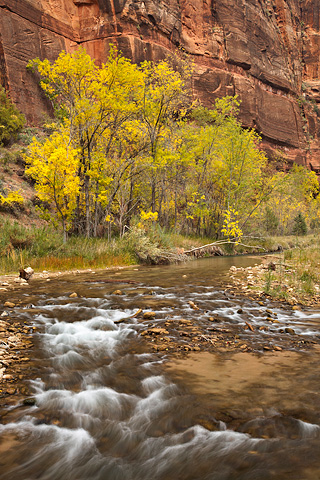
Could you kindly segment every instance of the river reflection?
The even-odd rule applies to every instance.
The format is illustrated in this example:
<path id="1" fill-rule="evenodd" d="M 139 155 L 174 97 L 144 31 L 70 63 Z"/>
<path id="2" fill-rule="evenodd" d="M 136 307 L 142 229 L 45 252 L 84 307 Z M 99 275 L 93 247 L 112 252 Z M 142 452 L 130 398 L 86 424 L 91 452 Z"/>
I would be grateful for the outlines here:
<path id="1" fill-rule="evenodd" d="M 47 283 L 34 283 L 32 292 L 24 297 L 35 306 L 22 308 L 16 314 L 40 326 L 38 360 L 39 378 L 32 383 L 36 404 L 30 407 L 18 406 L 5 415 L 0 426 L 0 480 L 150 480 L 264 480 L 300 479 L 311 480 L 320 478 L 320 409 L 318 351 L 267 353 L 259 356 L 221 351 L 215 354 L 201 353 L 178 359 L 147 353 L 139 333 L 148 323 L 133 318 L 125 323 L 118 322 L 133 315 L 138 308 L 154 308 L 159 319 L 175 316 L 190 318 L 195 314 L 187 303 L 192 298 L 206 310 L 219 313 L 224 323 L 242 321 L 237 314 L 238 303 L 225 296 L 221 284 L 229 267 L 254 265 L 259 259 L 242 257 L 201 260 L 178 266 L 130 269 L 86 275 L 69 276 Z M 278 306 L 279 322 L 294 322 L 302 335 L 309 338 L 319 333 L 318 312 L 290 312 Z M 259 316 L 257 303 L 247 299 L 241 304 L 247 315 L 258 323 L 265 320 Z M 77 292 L 78 298 L 68 298 L 71 292 Z M 122 295 L 114 294 L 120 288 Z"/>

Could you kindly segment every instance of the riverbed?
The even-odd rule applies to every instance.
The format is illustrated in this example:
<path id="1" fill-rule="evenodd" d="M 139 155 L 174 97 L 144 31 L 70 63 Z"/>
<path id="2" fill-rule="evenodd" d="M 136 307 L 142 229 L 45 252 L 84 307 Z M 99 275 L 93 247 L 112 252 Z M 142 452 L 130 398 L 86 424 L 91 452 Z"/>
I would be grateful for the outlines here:
<path id="1" fill-rule="evenodd" d="M 0 480 L 150 480 L 249 480 L 286 479 L 313 480 L 320 478 L 320 427 L 319 360 L 320 312 L 314 309 L 293 310 L 288 306 L 234 296 L 228 287 L 228 271 L 231 266 L 254 266 L 260 259 L 253 257 L 199 259 L 186 264 L 148 268 L 138 267 L 121 270 L 60 277 L 49 282 L 36 280 L 26 289 L 12 292 L 10 299 L 18 305 L 8 314 L 16 321 L 33 328 L 33 348 L 29 350 L 30 378 L 26 384 L 30 396 L 20 395 L 2 406 L 0 429 Z M 145 312 L 153 312 L 149 318 L 142 317 Z M 153 331 L 162 328 L 160 335 Z"/>

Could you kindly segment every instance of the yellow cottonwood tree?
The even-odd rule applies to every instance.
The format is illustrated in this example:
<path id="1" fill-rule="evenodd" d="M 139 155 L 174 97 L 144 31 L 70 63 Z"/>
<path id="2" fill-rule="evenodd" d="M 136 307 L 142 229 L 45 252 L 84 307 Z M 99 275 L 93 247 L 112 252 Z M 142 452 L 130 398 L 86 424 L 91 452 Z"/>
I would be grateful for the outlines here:
<path id="1" fill-rule="evenodd" d="M 142 125 L 145 129 L 148 140 L 148 156 L 149 170 L 148 168 L 151 190 L 151 210 L 155 213 L 156 205 L 156 190 L 160 180 L 158 175 L 166 166 L 163 142 L 166 137 L 170 135 L 170 124 L 185 114 L 187 105 L 190 106 L 190 101 L 187 90 L 187 82 L 192 72 L 187 68 L 181 73 L 173 68 L 168 61 L 165 60 L 157 63 L 151 62 L 144 62 L 141 67 L 143 74 L 144 83 L 143 88 L 143 96 L 141 108 L 141 121 Z"/>
<path id="2" fill-rule="evenodd" d="M 79 178 L 78 174 L 79 162 L 79 150 L 74 148 L 70 144 L 70 139 L 66 130 L 60 132 L 56 132 L 43 142 L 40 142 L 34 138 L 29 148 L 28 154 L 25 158 L 27 163 L 26 173 L 35 180 L 35 189 L 40 200 L 47 202 L 53 205 L 55 217 L 61 222 L 63 230 L 64 240 L 66 242 L 69 223 L 72 219 L 74 212 L 79 189 Z"/>
<path id="3" fill-rule="evenodd" d="M 112 46 L 107 62 L 98 67 L 88 54 L 81 48 L 71 55 L 62 51 L 57 60 L 51 64 L 48 60 L 41 61 L 37 58 L 29 63 L 29 67 L 39 73 L 41 78 L 40 85 L 52 101 L 58 116 L 69 133 L 73 146 L 80 151 L 80 158 L 78 174 L 80 178 L 80 187 L 75 216 L 76 229 L 81 233 L 81 224 L 84 223 L 84 230 L 88 238 L 94 233 L 95 217 L 99 207 L 98 203 L 100 186 L 100 180 L 104 185 L 104 179 L 97 176 L 98 172 L 103 172 L 101 165 L 101 154 L 105 155 L 106 161 L 116 136 L 123 124 L 136 114 L 138 104 L 142 94 L 142 72 L 130 61 L 124 57 Z M 84 210 L 84 219 L 81 217 Z"/>

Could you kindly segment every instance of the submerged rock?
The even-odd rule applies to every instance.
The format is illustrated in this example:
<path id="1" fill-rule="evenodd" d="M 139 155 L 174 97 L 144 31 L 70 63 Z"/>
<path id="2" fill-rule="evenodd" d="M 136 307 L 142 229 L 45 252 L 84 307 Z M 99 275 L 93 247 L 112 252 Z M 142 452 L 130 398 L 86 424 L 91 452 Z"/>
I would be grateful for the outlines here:
<path id="1" fill-rule="evenodd" d="M 112 291 L 112 295 L 123 295 L 123 292 L 122 291 L 118 289 L 119 290 L 115 290 L 113 293 Z"/>
<path id="2" fill-rule="evenodd" d="M 294 329 L 288 327 L 284 329 L 285 333 L 292 334 L 290 335 L 295 335 L 295 333 Z"/>
<path id="3" fill-rule="evenodd" d="M 36 399 L 32 397 L 28 397 L 23 400 L 23 404 L 27 406 L 34 406 L 36 403 Z"/>

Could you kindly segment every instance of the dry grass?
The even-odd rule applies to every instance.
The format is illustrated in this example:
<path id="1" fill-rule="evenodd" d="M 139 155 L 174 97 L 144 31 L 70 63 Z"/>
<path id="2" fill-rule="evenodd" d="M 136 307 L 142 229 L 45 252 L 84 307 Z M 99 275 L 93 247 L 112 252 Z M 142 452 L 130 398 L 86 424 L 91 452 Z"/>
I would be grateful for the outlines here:
<path id="1" fill-rule="evenodd" d="M 319 302 L 320 298 L 320 242 L 318 236 L 314 236 L 305 239 L 301 244 L 289 250 L 285 251 L 277 256 L 276 271 L 269 270 L 265 275 L 265 279 L 264 292 L 276 298 L 291 301 L 297 301 L 305 304 Z"/>

